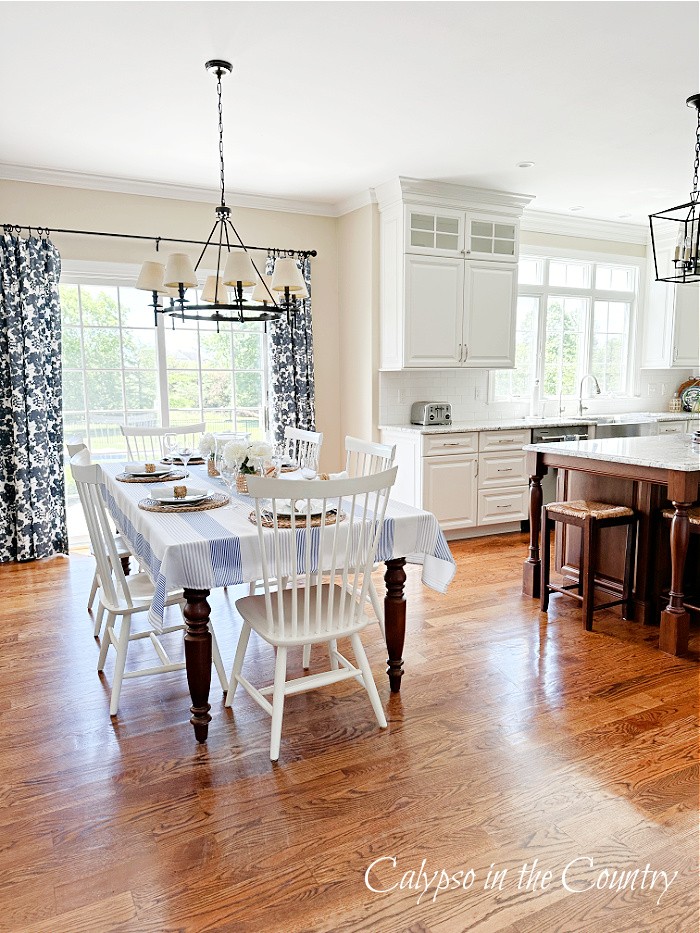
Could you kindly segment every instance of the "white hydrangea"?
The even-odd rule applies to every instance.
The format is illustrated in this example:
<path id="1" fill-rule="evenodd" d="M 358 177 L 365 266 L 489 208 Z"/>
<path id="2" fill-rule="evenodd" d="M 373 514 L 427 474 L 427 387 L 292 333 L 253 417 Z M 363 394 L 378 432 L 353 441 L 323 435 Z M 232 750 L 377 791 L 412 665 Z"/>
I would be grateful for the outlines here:
<path id="1" fill-rule="evenodd" d="M 273 453 L 273 448 L 269 443 L 262 441 L 251 443 L 248 449 L 249 456 L 256 458 L 267 459 L 271 458 Z"/>
<path id="2" fill-rule="evenodd" d="M 248 444 L 243 441 L 228 441 L 223 449 L 223 457 L 228 466 L 236 466 L 243 462 L 249 452 Z"/>
<path id="3" fill-rule="evenodd" d="M 204 433 L 199 442 L 199 452 L 204 459 L 211 457 L 214 453 L 216 444 L 214 436 L 212 433 Z"/>

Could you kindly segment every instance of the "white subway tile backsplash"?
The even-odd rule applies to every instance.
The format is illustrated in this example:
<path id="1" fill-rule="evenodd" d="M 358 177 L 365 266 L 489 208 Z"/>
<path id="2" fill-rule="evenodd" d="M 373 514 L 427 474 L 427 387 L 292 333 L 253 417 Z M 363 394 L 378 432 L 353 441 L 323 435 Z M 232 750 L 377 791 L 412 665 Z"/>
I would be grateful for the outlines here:
<path id="1" fill-rule="evenodd" d="M 485 418 L 494 421 L 529 415 L 529 402 L 488 402 L 488 370 L 455 370 L 439 371 L 383 372 L 379 374 L 379 416 L 381 424 L 409 423 L 411 403 L 422 399 L 451 402 L 454 421 L 467 421 Z M 690 371 L 673 370 L 669 371 L 642 371 L 640 381 L 640 395 L 630 398 L 596 397 L 585 399 L 584 403 L 591 414 L 628 411 L 667 410 L 670 399 L 679 384 L 690 376 Z M 558 398 L 545 401 L 545 415 L 550 416 L 560 415 Z M 577 401 L 568 400 L 564 404 L 566 415 L 577 415 Z M 474 398 L 476 389 L 480 398 Z"/>

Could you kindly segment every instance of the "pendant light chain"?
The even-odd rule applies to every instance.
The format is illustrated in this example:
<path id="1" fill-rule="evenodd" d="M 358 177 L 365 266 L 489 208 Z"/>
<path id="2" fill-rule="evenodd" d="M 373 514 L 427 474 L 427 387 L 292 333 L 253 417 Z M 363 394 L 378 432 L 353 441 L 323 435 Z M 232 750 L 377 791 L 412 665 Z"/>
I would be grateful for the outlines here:
<path id="1" fill-rule="evenodd" d="M 698 111 L 698 122 L 696 132 L 695 159 L 694 164 L 693 189 L 690 196 L 692 201 L 697 201 L 700 196 L 700 192 L 698 188 L 700 161 L 700 108 Z"/>
<path id="2" fill-rule="evenodd" d="M 225 187 L 224 164 L 223 129 L 222 85 L 221 80 L 222 73 L 219 69 L 217 73 L 218 116 L 219 120 L 218 129 L 219 127 L 219 146 L 220 168 L 221 200 L 221 206 L 225 206 Z"/>

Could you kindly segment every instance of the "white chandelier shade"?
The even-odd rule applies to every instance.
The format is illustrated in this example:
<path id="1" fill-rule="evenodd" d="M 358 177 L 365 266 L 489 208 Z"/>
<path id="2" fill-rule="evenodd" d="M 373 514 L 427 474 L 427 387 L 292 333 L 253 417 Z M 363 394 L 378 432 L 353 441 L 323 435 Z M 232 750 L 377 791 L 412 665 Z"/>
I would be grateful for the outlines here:
<path id="1" fill-rule="evenodd" d="M 209 275 L 206 280 L 205 284 L 200 296 L 202 301 L 214 303 L 224 303 L 228 298 L 227 290 L 221 276 L 217 277 L 216 275 Z"/>
<path id="2" fill-rule="evenodd" d="M 165 286 L 177 288 L 181 286 L 185 288 L 192 287 L 196 287 L 198 283 L 191 259 L 186 253 L 173 253 L 168 258 L 167 263 L 165 268 L 164 281 Z"/>
<path id="3" fill-rule="evenodd" d="M 167 295 L 168 291 L 164 285 L 165 266 L 161 263 L 154 261 L 145 261 L 142 265 L 135 287 L 138 289 L 153 292 L 162 295 Z"/>
<path id="4" fill-rule="evenodd" d="M 244 250 L 234 250 L 229 253 L 224 270 L 223 281 L 225 285 L 240 286 L 244 288 L 257 285 L 258 281 L 258 277 L 249 254 Z"/>
<path id="5" fill-rule="evenodd" d="M 269 292 L 272 291 L 272 274 L 264 274 L 259 282 L 257 283 L 251 296 L 251 300 L 255 302 L 260 302 L 264 304 L 268 304 L 273 302 Z"/>
<path id="6" fill-rule="evenodd" d="M 293 294 L 297 294 L 306 291 L 306 287 L 302 273 L 295 259 L 287 257 L 276 259 L 272 280 L 272 290 L 278 292 L 285 292 L 286 289 Z"/>

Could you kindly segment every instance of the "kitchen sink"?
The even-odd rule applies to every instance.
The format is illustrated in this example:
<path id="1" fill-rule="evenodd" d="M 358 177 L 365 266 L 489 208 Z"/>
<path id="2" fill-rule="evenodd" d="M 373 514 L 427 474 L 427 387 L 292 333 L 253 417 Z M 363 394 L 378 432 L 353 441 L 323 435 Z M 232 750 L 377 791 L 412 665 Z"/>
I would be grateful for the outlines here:
<path id="1" fill-rule="evenodd" d="M 617 416 L 606 418 L 597 418 L 593 420 L 596 439 L 642 436 L 651 435 L 655 430 L 655 422 L 649 420 L 629 419 Z"/>

